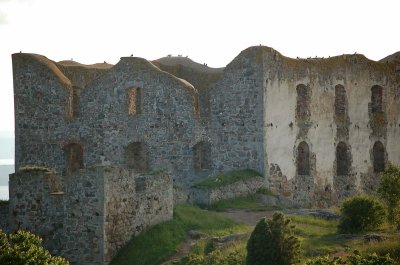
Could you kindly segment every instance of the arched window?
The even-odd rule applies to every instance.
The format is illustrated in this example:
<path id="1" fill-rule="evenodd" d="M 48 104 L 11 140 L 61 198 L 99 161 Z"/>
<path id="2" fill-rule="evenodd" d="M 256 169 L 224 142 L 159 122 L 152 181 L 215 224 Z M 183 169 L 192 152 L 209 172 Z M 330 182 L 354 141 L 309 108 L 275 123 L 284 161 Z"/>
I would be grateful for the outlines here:
<path id="1" fill-rule="evenodd" d="M 297 94 L 296 117 L 300 118 L 305 118 L 310 116 L 310 92 L 308 87 L 303 84 L 299 84 L 296 88 Z"/>
<path id="2" fill-rule="evenodd" d="M 209 143 L 201 141 L 196 144 L 193 148 L 194 156 L 194 168 L 197 170 L 206 170 L 211 169 L 211 157 L 210 159 L 211 148 Z"/>
<path id="3" fill-rule="evenodd" d="M 66 159 L 66 163 L 67 165 L 66 169 L 67 175 L 70 175 L 78 171 L 78 170 L 83 168 L 83 149 L 81 145 L 77 143 L 71 143 L 64 146 L 64 155 Z"/>
<path id="4" fill-rule="evenodd" d="M 141 88 L 137 88 L 133 87 L 128 89 L 128 114 L 131 115 L 141 114 L 142 112 L 142 90 Z"/>
<path id="5" fill-rule="evenodd" d="M 149 153 L 147 145 L 145 143 L 137 142 L 133 142 L 127 146 L 125 155 L 126 159 L 126 164 L 129 169 L 133 169 L 139 172 L 144 172 L 149 170 Z"/>
<path id="6" fill-rule="evenodd" d="M 373 147 L 373 162 L 374 172 L 376 173 L 383 172 L 385 169 L 385 150 L 383 145 L 380 141 L 376 141 Z"/>
<path id="7" fill-rule="evenodd" d="M 376 85 L 371 88 L 371 112 L 374 113 L 381 113 L 383 112 L 382 103 L 382 87 Z"/>
<path id="8" fill-rule="evenodd" d="M 347 110 L 346 97 L 346 92 L 345 88 L 341 85 L 336 85 L 335 88 L 335 115 L 345 115 Z"/>
<path id="9" fill-rule="evenodd" d="M 303 142 L 300 143 L 297 150 L 297 174 L 300 175 L 310 175 L 310 154 L 309 147 L 307 143 L 303 141 Z"/>
<path id="10" fill-rule="evenodd" d="M 339 142 L 336 149 L 336 175 L 340 176 L 341 175 L 348 175 L 349 173 L 349 162 L 348 149 L 347 145 L 343 142 Z"/>

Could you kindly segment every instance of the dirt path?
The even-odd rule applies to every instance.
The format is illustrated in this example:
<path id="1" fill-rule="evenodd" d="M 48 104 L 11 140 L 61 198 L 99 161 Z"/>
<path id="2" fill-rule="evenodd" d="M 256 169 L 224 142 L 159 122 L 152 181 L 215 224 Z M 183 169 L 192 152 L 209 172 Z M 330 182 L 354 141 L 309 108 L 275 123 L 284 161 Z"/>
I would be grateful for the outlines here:
<path id="1" fill-rule="evenodd" d="M 233 209 L 222 213 L 225 216 L 239 223 L 243 223 L 251 226 L 255 226 L 258 221 L 263 217 L 268 216 L 266 217 L 271 217 L 274 211 L 268 211 L 250 212 L 243 210 Z M 198 240 L 188 237 L 177 252 L 159 265 L 167 265 L 172 263 L 170 262 L 179 260 L 190 253 Z"/>
<path id="2" fill-rule="evenodd" d="M 268 218 L 272 217 L 273 211 L 267 210 L 269 211 L 263 211 L 251 212 L 244 210 L 236 209 L 232 209 L 225 212 L 223 212 L 223 215 L 239 223 L 243 223 L 251 226 L 255 226 L 260 219 L 264 217 L 268 217 Z"/>
<path id="3" fill-rule="evenodd" d="M 162 265 L 167 265 L 174 261 L 177 261 L 189 254 L 195 245 L 197 241 L 198 240 L 192 239 L 188 237 L 185 241 L 181 246 L 180 248 L 175 254 L 171 256 L 165 261 L 159 264 Z"/>
<path id="4" fill-rule="evenodd" d="M 231 209 L 221 213 L 222 215 L 235 221 L 238 223 L 242 223 L 251 226 L 255 226 L 260 219 L 264 217 L 271 218 L 275 210 L 258 211 L 254 212 L 238 209 Z M 198 240 L 188 237 L 177 252 L 159 265 L 166 265 L 171 264 L 172 261 L 179 260 L 183 257 L 189 254 L 195 245 Z M 286 210 L 285 213 L 288 214 L 293 214 L 302 210 Z"/>

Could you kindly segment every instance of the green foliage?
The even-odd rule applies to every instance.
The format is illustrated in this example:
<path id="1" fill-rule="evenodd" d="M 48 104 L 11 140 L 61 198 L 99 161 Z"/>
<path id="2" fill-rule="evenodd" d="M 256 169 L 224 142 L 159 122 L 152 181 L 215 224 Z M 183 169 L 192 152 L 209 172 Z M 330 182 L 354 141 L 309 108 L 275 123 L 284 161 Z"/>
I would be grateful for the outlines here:
<path id="1" fill-rule="evenodd" d="M 150 171 L 145 173 L 140 174 L 143 176 L 157 175 L 163 173 L 163 170 L 159 168 L 155 168 Z"/>
<path id="2" fill-rule="evenodd" d="M 8 205 L 9 204 L 9 200 L 0 200 L 0 205 Z"/>
<path id="3" fill-rule="evenodd" d="M 207 178 L 200 182 L 193 185 L 192 187 L 197 188 L 206 189 L 210 189 L 228 185 L 243 180 L 249 179 L 257 176 L 261 176 L 261 174 L 253 170 L 247 169 L 244 170 L 230 171 L 223 173 Z"/>
<path id="4" fill-rule="evenodd" d="M 204 257 L 202 255 L 196 254 L 191 254 L 181 259 L 181 262 L 180 260 L 179 265 L 203 265 L 204 261 Z"/>
<path id="5" fill-rule="evenodd" d="M 215 236 L 220 236 L 235 233 L 242 232 L 248 228 L 243 225 L 238 225 L 233 221 L 217 213 L 199 209 L 198 207 L 187 205 L 178 205 L 175 209 L 173 220 L 164 223 L 153 227 L 147 231 L 133 238 L 126 246 L 122 248 L 113 260 L 111 264 L 120 265 L 128 264 L 143 265 L 153 265 L 158 264 L 176 251 L 180 245 L 186 238 L 188 231 L 193 230 L 197 230 Z M 193 256 L 193 262 L 188 264 L 194 265 L 196 259 Z"/>
<path id="6" fill-rule="evenodd" d="M 40 246 L 43 239 L 27 231 L 20 230 L 15 233 L 12 233 L 7 236 L 1 229 L 0 232 L 0 264 L 5 265 L 67 265 L 70 263 L 62 257 L 53 256 L 46 250 Z"/>
<path id="7" fill-rule="evenodd" d="M 233 251 L 226 253 L 218 249 L 211 252 L 204 256 L 199 254 L 191 254 L 186 257 L 182 258 L 178 264 L 181 265 L 245 265 L 245 255 L 238 251 Z"/>
<path id="8" fill-rule="evenodd" d="M 300 241 L 293 234 L 294 227 L 290 225 L 290 219 L 286 218 L 282 213 L 274 213 L 272 220 L 264 218 L 259 221 L 251 235 L 247 245 L 247 250 L 246 265 L 289 265 L 297 262 L 300 254 Z"/>
<path id="9" fill-rule="evenodd" d="M 400 233 L 394 233 L 391 229 L 389 234 L 385 234 L 385 241 L 371 241 L 367 243 L 363 241 L 357 241 L 350 244 L 353 249 L 358 249 L 361 253 L 366 254 L 370 254 L 375 253 L 379 255 L 384 255 L 389 254 L 391 258 L 393 258 L 400 265 Z"/>
<path id="10" fill-rule="evenodd" d="M 352 255 L 345 258 L 336 257 L 332 259 L 328 256 L 315 258 L 306 262 L 305 265 L 394 265 L 395 263 L 393 259 L 388 255 L 378 255 L 375 253 L 364 256 L 360 255 L 356 250 Z"/>
<path id="11" fill-rule="evenodd" d="M 339 225 L 339 231 L 343 233 L 354 233 L 372 230 L 377 228 L 381 226 L 384 222 L 386 218 L 386 212 L 383 204 L 376 198 L 372 196 L 355 196 L 344 201 L 340 209 L 341 213 L 341 217 Z"/>
<path id="12" fill-rule="evenodd" d="M 24 172 L 39 172 L 52 173 L 56 173 L 56 170 L 48 167 L 42 166 L 21 166 L 20 168 L 19 166 L 19 171 Z"/>
<path id="13" fill-rule="evenodd" d="M 320 256 L 306 261 L 305 265 L 346 265 L 347 263 L 342 258 L 336 257 L 332 259 L 331 259 L 328 254 L 327 256 Z"/>
<path id="14" fill-rule="evenodd" d="M 388 207 L 388 221 L 392 224 L 400 223 L 400 166 L 392 165 L 394 164 L 389 164 L 388 168 L 380 174 L 381 179 L 380 180 L 380 186 L 378 192 L 383 199 L 386 203 Z"/>
<path id="15" fill-rule="evenodd" d="M 275 196 L 275 195 L 270 189 L 266 188 L 259 188 L 256 193 L 259 194 L 261 194 L 271 196 Z"/>

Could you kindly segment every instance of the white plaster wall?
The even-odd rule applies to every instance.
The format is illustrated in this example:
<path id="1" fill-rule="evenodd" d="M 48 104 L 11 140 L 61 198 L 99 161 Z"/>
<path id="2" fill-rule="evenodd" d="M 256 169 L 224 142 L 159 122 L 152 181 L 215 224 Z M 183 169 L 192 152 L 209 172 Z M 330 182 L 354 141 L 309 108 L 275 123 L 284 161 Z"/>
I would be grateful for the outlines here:
<path id="1" fill-rule="evenodd" d="M 387 106 L 386 110 L 387 112 L 388 123 L 387 132 L 387 143 L 386 150 L 388 154 L 388 158 L 389 162 L 399 165 L 400 163 L 400 83 L 389 83 L 387 87 L 388 91 Z"/>
<path id="2" fill-rule="evenodd" d="M 386 77 L 375 80 L 371 79 L 369 71 L 365 70 L 346 68 L 341 74 L 333 72 L 331 77 L 320 77 L 318 72 L 310 74 L 311 78 L 306 77 L 296 80 L 290 80 L 266 73 L 267 79 L 265 87 L 265 111 L 264 115 L 265 123 L 265 150 L 268 164 L 278 164 L 283 173 L 288 179 L 292 179 L 296 173 L 296 164 L 295 157 L 298 143 L 302 140 L 296 140 L 298 129 L 295 120 L 296 94 L 296 86 L 300 84 L 309 85 L 311 89 L 311 119 L 312 125 L 308 132 L 307 140 L 310 144 L 310 152 L 316 155 L 316 170 L 315 181 L 323 185 L 332 184 L 335 173 L 336 146 L 340 139 L 336 139 L 336 125 L 334 119 L 335 86 L 340 84 L 345 87 L 348 104 L 348 114 L 350 119 L 349 132 L 349 142 L 351 149 L 352 162 L 350 172 L 357 173 L 357 185 L 360 186 L 360 174 L 371 172 L 373 163 L 371 159 L 372 148 L 375 141 L 380 140 L 387 150 L 389 162 L 400 163 L 400 122 L 398 101 L 393 100 L 394 96 L 388 96 Z M 368 105 L 371 100 L 371 88 L 375 85 L 380 85 L 384 88 L 383 102 L 387 102 L 385 112 L 391 120 L 389 120 L 387 135 L 387 142 L 383 139 L 371 137 L 372 130 L 369 125 Z M 390 122 L 397 125 L 390 127 Z M 292 129 L 288 126 L 292 122 Z"/>
<path id="3" fill-rule="evenodd" d="M 338 84 L 335 81 L 325 82 L 317 77 L 312 79 L 310 84 L 311 92 L 311 120 L 313 124 L 308 133 L 308 138 L 311 144 L 310 148 L 310 152 L 315 154 L 316 158 L 316 162 L 315 181 L 324 186 L 333 183 L 333 169 L 335 157 L 335 143 L 336 127 L 334 124 L 334 107 L 335 91 L 334 87 Z"/>
<path id="4" fill-rule="evenodd" d="M 375 141 L 371 141 L 370 137 L 372 130 L 369 125 L 369 120 L 368 105 L 371 100 L 371 87 L 377 83 L 370 82 L 368 71 L 354 73 L 352 72 L 348 72 L 346 78 L 347 81 L 345 86 L 349 103 L 348 108 L 348 112 L 351 123 L 349 133 L 349 142 L 351 146 L 351 152 L 353 160 L 352 163 L 352 169 L 357 175 L 356 180 L 359 187 L 361 173 L 366 173 L 372 168 L 373 162 L 371 159 L 371 151 Z M 383 87 L 383 84 L 377 84 Z"/>
<path id="5" fill-rule="evenodd" d="M 294 147 L 298 130 L 295 122 L 296 92 L 296 84 L 293 82 L 285 80 L 280 80 L 275 76 L 270 78 L 266 84 L 265 99 L 266 104 L 265 108 L 265 123 L 266 133 L 265 146 L 268 162 L 270 164 L 278 164 L 282 171 L 282 174 L 287 176 L 289 179 L 293 178 L 296 172 L 296 166 L 294 157 L 295 151 Z M 268 172 L 269 165 L 265 171 Z M 288 126 L 292 122 L 292 127 Z M 269 126 L 272 122 L 273 126 Z"/>

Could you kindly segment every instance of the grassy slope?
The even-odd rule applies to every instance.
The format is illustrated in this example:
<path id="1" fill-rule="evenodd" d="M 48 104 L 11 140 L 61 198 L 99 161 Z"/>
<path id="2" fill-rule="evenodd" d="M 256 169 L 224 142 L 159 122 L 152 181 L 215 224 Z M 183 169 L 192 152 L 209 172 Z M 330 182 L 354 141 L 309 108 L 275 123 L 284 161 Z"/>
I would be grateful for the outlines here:
<path id="1" fill-rule="evenodd" d="M 250 230 L 246 226 L 237 224 L 231 220 L 224 217 L 217 213 L 202 210 L 194 206 L 185 205 L 181 205 L 176 207 L 173 220 L 154 227 L 134 238 L 122 249 L 110 264 L 117 265 L 133 264 L 138 265 L 154 265 L 159 263 L 175 252 L 186 238 L 188 230 L 197 230 L 210 235 L 218 236 L 241 232 Z"/>
<path id="2" fill-rule="evenodd" d="M 177 250 L 182 242 L 186 239 L 186 235 L 189 230 L 198 230 L 208 234 L 218 236 L 235 233 L 251 232 L 252 228 L 237 224 L 230 220 L 223 217 L 217 213 L 210 211 L 202 210 L 193 206 L 183 205 L 176 208 L 174 219 L 171 221 L 155 227 L 133 239 L 119 254 L 112 262 L 113 265 L 126 264 L 150 265 L 157 264 L 172 254 Z M 321 255 L 350 255 L 356 248 L 363 253 L 371 253 L 376 252 L 380 254 L 390 253 L 393 258 L 400 264 L 400 233 L 386 227 L 378 232 L 388 238 L 383 242 L 374 242 L 366 244 L 363 240 L 363 234 L 355 235 L 342 235 L 337 233 L 337 229 L 338 221 L 330 221 L 309 216 L 297 215 L 290 215 L 292 222 L 295 226 L 295 234 L 301 241 L 303 252 L 302 262 L 309 258 Z M 242 209 L 247 207 L 256 211 L 259 206 L 258 202 L 251 197 L 244 197 L 224 202 L 220 205 L 220 209 L 233 208 Z M 221 250 L 227 255 L 233 251 L 237 251 L 245 256 L 246 248 L 246 244 L 245 240 L 239 240 L 226 248 Z M 192 253 L 204 256 L 205 240 L 199 240 Z"/>

